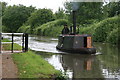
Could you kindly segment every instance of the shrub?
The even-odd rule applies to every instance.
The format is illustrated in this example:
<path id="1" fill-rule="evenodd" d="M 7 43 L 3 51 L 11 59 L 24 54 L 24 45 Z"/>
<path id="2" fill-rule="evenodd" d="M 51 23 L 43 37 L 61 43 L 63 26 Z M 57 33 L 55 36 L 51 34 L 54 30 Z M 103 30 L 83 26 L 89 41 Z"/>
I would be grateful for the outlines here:
<path id="1" fill-rule="evenodd" d="M 110 32 L 109 36 L 107 37 L 107 41 L 110 43 L 114 44 L 118 44 L 118 37 L 120 37 L 120 35 L 118 35 L 118 29 L 119 28 L 115 29 L 114 30 Z"/>
<path id="2" fill-rule="evenodd" d="M 52 21 L 37 27 L 34 31 L 34 34 L 45 36 L 50 36 L 54 37 L 58 36 L 61 32 L 63 28 L 64 23 L 65 24 L 68 24 L 68 21 L 64 19 L 60 19 L 58 20 Z"/>
<path id="3" fill-rule="evenodd" d="M 8 32 L 10 30 L 5 26 L 0 26 L 2 29 L 1 28 L 2 32 Z"/>
<path id="4" fill-rule="evenodd" d="M 17 32 L 30 33 L 30 26 L 29 26 L 24 25 L 20 27 Z"/>
<path id="5" fill-rule="evenodd" d="M 102 42 L 106 42 L 108 40 L 106 39 L 110 32 L 114 30 L 113 29 L 119 28 L 118 27 L 119 24 L 120 26 L 119 20 L 120 22 L 120 18 L 117 16 L 115 17 L 106 19 L 100 22 L 100 25 L 96 27 L 98 28 L 95 29 L 95 31 L 93 35 L 94 39 L 93 37 L 94 41 Z"/>
<path id="6" fill-rule="evenodd" d="M 79 34 L 91 34 L 93 37 L 93 41 L 98 42 L 108 42 L 114 44 L 118 44 L 118 41 L 117 40 L 119 39 L 119 35 L 117 35 L 118 33 L 118 27 L 120 27 L 120 23 L 119 20 L 120 22 L 120 17 L 116 16 L 115 17 L 109 18 L 108 18 L 97 23 L 92 24 L 89 26 L 85 27 L 81 27 L 79 32 L 81 33 Z"/>

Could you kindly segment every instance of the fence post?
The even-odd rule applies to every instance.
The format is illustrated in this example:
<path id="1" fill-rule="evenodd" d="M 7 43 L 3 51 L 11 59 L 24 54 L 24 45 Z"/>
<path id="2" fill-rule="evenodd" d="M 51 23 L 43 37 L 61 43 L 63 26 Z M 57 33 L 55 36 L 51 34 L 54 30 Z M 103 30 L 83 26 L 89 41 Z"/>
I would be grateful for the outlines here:
<path id="1" fill-rule="evenodd" d="M 25 34 L 23 32 L 22 38 L 23 36 L 22 41 L 22 51 L 24 52 L 25 51 L 24 48 L 24 40 Z"/>
<path id="2" fill-rule="evenodd" d="M 2 35 L 1 37 L 2 33 L 0 33 L 0 54 L 2 49 L 1 50 L 1 45 Z"/>
<path id="3" fill-rule="evenodd" d="M 29 34 L 25 33 L 25 52 L 28 51 L 28 35 Z"/>
<path id="4" fill-rule="evenodd" d="M 13 54 L 13 47 L 14 41 L 13 43 L 14 39 L 13 41 L 14 35 L 14 33 L 12 33 L 12 39 L 11 50 Z"/>

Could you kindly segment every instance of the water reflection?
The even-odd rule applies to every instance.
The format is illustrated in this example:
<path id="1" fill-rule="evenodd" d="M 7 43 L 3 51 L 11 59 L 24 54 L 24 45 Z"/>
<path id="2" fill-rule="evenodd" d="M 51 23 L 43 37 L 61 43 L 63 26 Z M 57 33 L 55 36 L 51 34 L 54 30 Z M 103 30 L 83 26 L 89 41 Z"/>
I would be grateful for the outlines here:
<path id="1" fill-rule="evenodd" d="M 98 55 L 97 57 L 99 60 L 101 64 L 101 67 L 103 71 L 103 76 L 104 74 L 105 78 L 119 78 L 120 80 L 120 69 L 119 64 L 118 64 L 120 60 L 118 59 L 119 55 L 118 56 L 119 53 L 118 48 L 115 46 L 113 46 L 109 44 L 96 43 L 95 45 L 98 51 L 102 53 L 102 55 Z"/>
<path id="2" fill-rule="evenodd" d="M 72 77 L 73 78 L 103 78 L 101 68 L 100 70 L 99 62 L 96 58 L 95 56 L 87 55 L 79 55 L 75 54 L 77 55 L 71 54 L 69 55 L 62 55 L 61 59 L 61 63 L 63 67 L 65 72 L 70 71 L 72 71 L 73 72 Z"/>

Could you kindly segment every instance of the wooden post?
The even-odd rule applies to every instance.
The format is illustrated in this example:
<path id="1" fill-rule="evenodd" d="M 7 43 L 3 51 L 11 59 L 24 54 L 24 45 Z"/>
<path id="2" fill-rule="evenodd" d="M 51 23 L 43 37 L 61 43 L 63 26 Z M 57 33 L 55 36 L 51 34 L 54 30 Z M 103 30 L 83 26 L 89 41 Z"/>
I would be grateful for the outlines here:
<path id="1" fill-rule="evenodd" d="M 25 33 L 25 52 L 28 51 L 28 35 L 29 34 Z"/>
<path id="2" fill-rule="evenodd" d="M 14 34 L 12 32 L 12 39 L 11 50 L 12 54 L 13 53 L 13 49 L 14 39 L 13 41 L 14 37 Z"/>

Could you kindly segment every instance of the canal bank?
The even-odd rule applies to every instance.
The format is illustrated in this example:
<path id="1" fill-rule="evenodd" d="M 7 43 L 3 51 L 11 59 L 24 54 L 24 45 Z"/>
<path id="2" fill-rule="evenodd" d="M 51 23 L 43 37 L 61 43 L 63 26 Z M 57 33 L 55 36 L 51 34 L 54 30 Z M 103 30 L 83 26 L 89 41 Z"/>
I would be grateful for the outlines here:
<path id="1" fill-rule="evenodd" d="M 0 74 L 2 74 L 2 78 L 5 78 L 3 79 L 8 78 L 44 78 L 48 79 L 49 78 L 53 79 L 57 78 L 61 77 L 59 78 L 65 79 L 60 71 L 55 69 L 53 66 L 43 59 L 40 55 L 36 55 L 34 52 L 29 50 L 28 52 L 16 53 L 14 52 L 13 54 L 9 52 L 10 53 L 2 53 L 2 57 L 0 58 L 2 61 L 2 71 L 4 71 Z M 7 44 L 3 44 L 2 46 L 2 50 L 6 50 L 10 49 L 10 45 L 12 44 L 8 43 Z M 22 49 L 21 48 L 21 46 L 15 43 L 14 47 L 17 47 L 18 50 Z M 6 39 L 1 41 L 3 41 L 3 42 L 7 40 L 7 41 L 11 41 Z"/>
<path id="2" fill-rule="evenodd" d="M 97 54 L 93 55 L 89 55 L 73 54 L 60 52 L 56 50 L 57 40 L 56 38 L 47 37 L 37 36 L 29 36 L 29 48 L 35 51 L 33 52 L 41 56 L 43 58 L 56 69 L 66 73 L 69 77 L 70 78 L 103 78 L 101 79 L 108 78 L 112 79 L 119 78 L 120 76 L 119 72 L 120 70 L 118 64 L 118 52 L 118 48 L 109 44 L 101 43 L 94 43 L 94 45 L 97 49 Z M 15 38 L 17 43 L 20 44 L 19 41 L 20 38 L 16 36 Z"/>
<path id="3" fill-rule="evenodd" d="M 31 51 L 27 51 L 29 52 L 21 53 L 12 54 L 12 57 L 18 68 L 19 79 L 20 78 L 56 78 L 60 73 L 60 71 L 53 69 L 55 68 L 46 61 L 39 55 L 33 54 L 35 53 Z"/>

